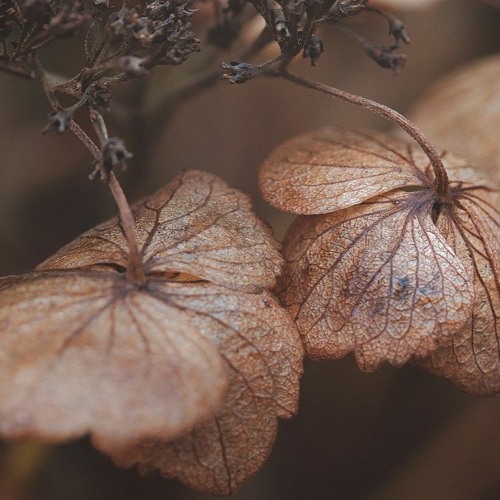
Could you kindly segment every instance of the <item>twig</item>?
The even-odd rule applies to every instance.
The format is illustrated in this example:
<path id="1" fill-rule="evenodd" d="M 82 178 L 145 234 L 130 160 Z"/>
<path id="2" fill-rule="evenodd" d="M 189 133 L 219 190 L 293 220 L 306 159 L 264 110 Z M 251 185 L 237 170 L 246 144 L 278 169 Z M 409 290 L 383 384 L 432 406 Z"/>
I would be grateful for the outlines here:
<path id="1" fill-rule="evenodd" d="M 114 173 L 110 171 L 108 184 L 119 209 L 122 228 L 129 247 L 127 273 L 127 279 L 136 285 L 142 287 L 146 282 L 142 259 L 137 242 L 137 234 L 133 215 L 130 206 L 120 185 Z"/>
<path id="2" fill-rule="evenodd" d="M 127 278 L 130 282 L 142 287 L 146 282 L 141 255 L 140 254 L 137 239 L 137 234 L 132 211 L 121 186 L 113 171 L 108 174 L 108 185 L 114 198 L 119 210 L 122 229 L 128 244 L 129 250 L 128 255 Z M 109 138 L 106 126 L 102 115 L 93 108 L 90 112 L 90 118 L 92 123 L 101 143 L 101 149 L 105 146 Z M 98 161 L 102 161 L 102 154 L 99 154 Z"/>
<path id="3" fill-rule="evenodd" d="M 138 286 L 143 286 L 146 281 L 137 240 L 137 235 L 132 211 L 118 180 L 112 171 L 108 175 L 107 182 L 117 205 L 119 211 L 122 228 L 129 248 L 127 272 L 127 279 L 132 283 Z M 108 135 L 106 126 L 102 115 L 93 109 L 90 112 L 90 118 L 101 144 L 101 150 L 81 127 L 72 118 L 69 127 L 79 140 L 85 145 L 92 155 L 96 163 L 102 163 L 102 149 L 108 141 Z M 62 107 L 57 98 L 53 89 L 48 81 L 47 76 L 39 62 L 35 58 L 35 67 L 36 75 L 41 82 L 51 106 L 56 111 L 60 111 Z"/>
<path id="4" fill-rule="evenodd" d="M 428 158 L 434 171 L 434 179 L 433 188 L 437 198 L 440 202 L 445 203 L 449 201 L 449 183 L 448 176 L 439 154 L 431 143 L 417 127 L 412 122 L 402 115 L 389 107 L 371 100 L 297 75 L 283 71 L 279 72 L 268 73 L 269 76 L 280 77 L 290 82 L 319 92 L 362 108 L 372 112 L 387 119 L 401 128 L 418 143 Z"/>

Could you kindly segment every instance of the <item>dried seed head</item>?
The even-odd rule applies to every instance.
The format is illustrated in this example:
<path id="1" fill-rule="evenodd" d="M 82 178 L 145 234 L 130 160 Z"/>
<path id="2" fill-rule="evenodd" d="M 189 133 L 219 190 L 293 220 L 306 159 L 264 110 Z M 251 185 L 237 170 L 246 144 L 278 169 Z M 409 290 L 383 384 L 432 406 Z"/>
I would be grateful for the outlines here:
<path id="1" fill-rule="evenodd" d="M 62 110 L 58 112 L 54 111 L 49 114 L 49 118 L 48 122 L 44 128 L 42 129 L 42 133 L 47 133 L 51 131 L 55 131 L 60 134 L 69 128 L 72 118 L 73 110 L 67 109 Z"/>

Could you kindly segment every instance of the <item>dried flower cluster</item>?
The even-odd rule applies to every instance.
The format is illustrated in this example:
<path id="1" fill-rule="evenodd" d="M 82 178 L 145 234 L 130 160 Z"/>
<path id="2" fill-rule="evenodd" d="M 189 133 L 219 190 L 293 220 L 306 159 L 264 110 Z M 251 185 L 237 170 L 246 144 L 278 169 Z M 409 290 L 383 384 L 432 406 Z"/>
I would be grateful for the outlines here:
<path id="1" fill-rule="evenodd" d="M 253 65 L 238 61 L 223 64 L 227 76 L 232 83 L 243 83 L 261 74 L 270 66 L 278 62 L 285 65 L 302 51 L 303 58 L 309 58 L 314 67 L 324 50 L 324 45 L 317 34 L 318 27 L 326 23 L 336 25 L 355 39 L 363 48 L 368 56 L 382 67 L 390 69 L 397 74 L 404 65 L 407 56 L 398 52 L 401 42 L 410 43 L 403 23 L 393 15 L 375 7 L 369 7 L 366 0 L 279 0 L 271 5 L 266 0 L 247 0 L 265 20 L 267 27 L 262 37 L 271 36 L 280 47 L 280 56 L 260 65 Z M 373 12 L 383 17 L 389 25 L 389 32 L 395 41 L 390 45 L 380 45 L 367 40 L 353 30 L 342 24 L 343 20 L 364 12 Z M 216 40 L 222 39 L 221 46 L 229 46 L 235 30 L 226 29 L 231 19 L 237 19 L 242 9 L 242 1 L 229 2 Z M 223 39 L 221 33 L 229 33 L 227 38 Z"/>
<path id="2" fill-rule="evenodd" d="M 141 260 L 145 274 L 144 284 L 133 283 L 125 276 L 131 252 L 117 218 L 82 235 L 43 263 L 30 275 L 5 278 L 0 281 L 0 316 L 3 344 L 0 367 L 3 378 L 10 380 L 0 388 L 0 431 L 3 437 L 34 437 L 55 442 L 90 434 L 95 446 L 126 466 L 139 463 L 146 469 L 158 468 L 164 475 L 178 477 L 193 488 L 220 494 L 230 494 L 262 465 L 269 453 L 276 434 L 277 418 L 290 418 L 297 410 L 299 376 L 302 370 L 302 346 L 295 325 L 270 292 L 281 269 L 282 259 L 268 229 L 253 215 L 248 198 L 211 174 L 194 171 L 179 176 L 168 185 L 133 208 Z"/>
<path id="3" fill-rule="evenodd" d="M 189 1 L 171 0 L 154 0 L 130 6 L 124 1 L 119 7 L 107 0 L 82 1 L 47 0 L 21 0 L 4 2 L 0 7 L 0 70 L 41 81 L 52 108 L 44 132 L 55 131 L 61 133 L 72 127 L 73 116 L 77 110 L 83 107 L 90 109 L 97 107 L 109 109 L 114 85 L 145 75 L 153 68 L 160 65 L 178 65 L 185 61 L 191 53 L 199 51 L 199 41 L 192 32 L 190 20 L 193 13 Z M 84 34 L 84 59 L 81 63 L 81 70 L 71 78 L 51 74 L 42 67 L 38 55 L 41 49 L 55 41 Z M 123 145 L 123 153 L 118 161 L 111 162 L 120 165 L 127 157 L 126 149 Z M 75 104 L 63 107 L 61 100 L 71 98 Z M 110 165 L 103 165 L 102 171 L 104 180 Z"/>
<path id="4" fill-rule="evenodd" d="M 307 353 L 314 358 L 339 358 L 354 350 L 359 365 L 368 372 L 387 362 L 399 366 L 413 359 L 435 373 L 445 376 L 471 394 L 494 394 L 500 392 L 500 358 L 498 348 L 500 340 L 500 189 L 465 161 L 443 153 L 442 160 L 450 177 L 440 190 L 435 171 L 422 151 L 381 134 L 324 130 L 293 139 L 276 150 L 260 169 L 260 185 L 265 199 L 282 210 L 302 214 L 289 231 L 284 244 L 284 252 L 287 263 L 281 285 L 281 299 L 294 318 L 303 336 Z"/>

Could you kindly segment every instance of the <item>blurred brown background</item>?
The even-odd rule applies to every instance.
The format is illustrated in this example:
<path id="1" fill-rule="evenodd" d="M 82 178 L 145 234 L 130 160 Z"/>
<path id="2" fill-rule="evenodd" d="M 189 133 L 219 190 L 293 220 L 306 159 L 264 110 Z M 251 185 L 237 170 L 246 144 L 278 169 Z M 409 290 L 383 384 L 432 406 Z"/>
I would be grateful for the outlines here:
<path id="1" fill-rule="evenodd" d="M 282 424 L 276 445 L 267 465 L 233 497 L 239 500 L 332 499 L 421 499 L 492 500 L 500 498 L 500 399 L 468 397 L 446 382 L 409 367 L 399 370 L 385 368 L 371 375 L 360 372 L 351 358 L 338 362 L 306 363 L 299 416 Z M 161 141 L 151 144 L 139 135 L 137 125 L 123 129 L 110 127 L 110 134 L 123 136 L 135 156 L 129 170 L 120 176 L 130 199 L 136 199 L 162 185 L 182 169 L 201 168 L 221 175 L 232 185 L 252 194 L 259 214 L 271 223 L 280 239 L 292 218 L 268 207 L 257 195 L 255 172 L 258 165 L 274 146 L 294 134 L 326 125 L 386 128 L 390 125 L 364 111 L 283 82 L 261 78 L 242 85 L 230 85 L 224 80 L 181 106 L 161 134 Z M 115 214 L 106 186 L 86 179 L 91 170 L 90 156 L 71 134 L 41 136 L 49 108 L 37 84 L 0 73 L 0 274 L 24 273 L 82 231 Z M 321 33 L 326 49 L 316 69 L 299 60 L 292 69 L 321 81 L 379 101 L 405 113 L 432 82 L 470 60 L 500 49 L 500 11 L 474 0 L 444 0 L 416 10 L 398 10 L 412 38 L 405 70 L 396 78 L 370 61 L 356 44 L 332 27 Z M 0 474 L 0 500 L 62 500 L 203 499 L 212 497 L 190 492 L 176 482 L 153 476 L 142 479 L 135 471 L 119 471 L 85 441 L 42 450 L 32 444 L 2 446 Z M 47 67 L 79 68 L 79 45 L 70 41 L 61 43 L 45 56 Z M 386 26 L 378 17 L 367 14 L 349 23 L 369 39 L 387 43 Z M 126 115 L 145 83 L 125 85 L 111 111 Z M 173 83 L 180 68 L 156 73 L 148 82 L 152 94 Z M 231 60 L 231 53 L 220 53 L 214 61 Z M 190 65 L 199 65 L 204 53 L 193 56 Z"/>

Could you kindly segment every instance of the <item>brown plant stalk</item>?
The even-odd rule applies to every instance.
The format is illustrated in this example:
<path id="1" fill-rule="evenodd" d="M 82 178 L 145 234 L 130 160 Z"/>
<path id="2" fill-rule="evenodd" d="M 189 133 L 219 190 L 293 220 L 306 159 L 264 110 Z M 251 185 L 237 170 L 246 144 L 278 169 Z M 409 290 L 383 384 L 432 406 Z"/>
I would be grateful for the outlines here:
<path id="1" fill-rule="evenodd" d="M 121 186 L 113 171 L 111 171 L 107 177 L 106 182 L 108 185 L 119 211 L 121 224 L 129 247 L 129 260 L 127 270 L 127 278 L 130 282 L 140 286 L 144 285 L 145 281 L 145 276 L 137 242 L 137 236 L 132 211 Z M 84 130 L 72 118 L 69 127 L 69 128 L 92 155 L 97 165 L 101 160 L 101 153 L 99 148 Z M 48 80 L 47 75 L 36 59 L 35 71 L 37 76 L 41 83 L 51 107 L 55 112 L 60 111 L 62 107 L 55 94 L 54 89 Z M 108 133 L 102 116 L 94 109 L 90 109 L 90 115 L 91 121 L 101 142 L 108 140 Z M 75 108 L 83 103 L 84 99 L 75 104 Z"/>
<path id="2" fill-rule="evenodd" d="M 420 130 L 408 119 L 400 113 L 385 105 L 364 97 L 359 96 L 324 84 L 307 78 L 290 73 L 283 68 L 278 72 L 267 73 L 271 76 L 280 77 L 289 82 L 320 92 L 329 96 L 349 103 L 372 112 L 387 119 L 401 128 L 418 143 L 428 158 L 434 171 L 434 176 L 433 189 L 437 199 L 440 203 L 447 203 L 450 199 L 449 186 L 449 181 L 447 173 L 439 154 L 431 143 Z"/>

